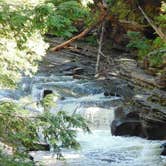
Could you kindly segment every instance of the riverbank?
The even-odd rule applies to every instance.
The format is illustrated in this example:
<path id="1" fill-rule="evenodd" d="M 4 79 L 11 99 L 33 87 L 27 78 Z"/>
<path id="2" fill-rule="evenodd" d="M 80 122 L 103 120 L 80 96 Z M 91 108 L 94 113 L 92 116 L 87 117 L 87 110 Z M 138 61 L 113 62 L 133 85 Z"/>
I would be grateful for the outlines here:
<path id="1" fill-rule="evenodd" d="M 104 166 L 112 164 L 118 166 L 124 165 L 127 166 L 140 166 L 138 165 L 147 166 L 151 165 L 158 166 L 165 166 L 165 158 L 161 158 L 160 154 L 162 150 L 159 146 L 165 141 L 160 141 L 161 136 L 154 132 L 154 135 L 150 135 L 147 131 L 149 131 L 144 124 L 148 122 L 156 127 L 156 131 L 163 132 L 165 136 L 165 130 L 159 130 L 159 126 L 157 124 L 160 120 L 156 113 L 154 106 L 158 106 L 157 104 L 153 105 L 150 102 L 147 98 L 148 96 L 152 95 L 152 93 L 161 95 L 161 90 L 157 89 L 156 90 L 146 86 L 144 87 L 138 85 L 117 75 L 118 71 L 118 67 L 114 68 L 111 65 L 109 73 L 101 73 L 95 78 L 95 54 L 87 56 L 70 50 L 64 50 L 55 53 L 49 52 L 41 64 L 39 72 L 33 80 L 33 89 L 32 96 L 36 96 L 40 97 L 44 90 L 51 90 L 55 93 L 60 93 L 63 97 L 63 99 L 57 106 L 62 109 L 69 112 L 76 108 L 79 113 L 93 122 L 94 126 L 91 126 L 92 130 L 92 134 L 88 135 L 79 131 L 77 138 L 81 145 L 81 149 L 79 151 L 67 150 L 62 152 L 66 160 L 58 162 L 54 153 L 46 151 L 40 151 L 30 153 L 34 157 L 34 161 L 41 161 L 46 165 L 56 165 L 78 166 L 92 165 L 96 166 L 99 162 L 101 166 Z M 150 139 L 160 139 L 155 141 L 151 141 L 138 137 L 142 137 Z M 112 130 L 112 136 L 110 132 L 110 127 Z M 161 114 L 161 109 L 159 109 L 159 114 Z M 148 100 L 149 104 L 145 105 Z M 118 100 L 114 100 L 116 96 Z M 150 123 L 153 119 L 154 123 Z M 134 62 L 134 60 L 127 60 L 130 61 Z M 149 106 L 153 107 L 152 110 Z M 125 57 L 125 62 L 127 58 Z M 103 62 L 103 67 L 105 67 Z M 163 121 L 165 123 L 164 118 Z"/>
<path id="2" fill-rule="evenodd" d="M 158 76 L 148 75 L 145 70 L 141 69 L 138 65 L 136 60 L 133 58 L 134 56 L 127 52 L 121 51 L 115 48 L 105 52 L 106 57 L 101 57 L 100 69 L 99 73 L 95 76 L 95 71 L 96 57 L 97 51 L 96 47 L 90 46 L 80 42 L 81 43 L 74 43 L 69 49 L 65 49 L 57 52 L 51 52 L 44 58 L 43 63 L 41 63 L 39 71 L 43 73 L 47 73 L 51 74 L 56 73 L 59 75 L 71 76 L 74 79 L 80 79 L 95 80 L 98 84 L 104 88 L 104 92 L 105 96 L 114 96 L 116 95 L 122 97 L 124 101 L 122 106 L 120 105 L 115 114 L 115 118 L 111 126 L 112 130 L 112 134 L 119 135 L 124 135 L 139 136 L 144 137 L 150 139 L 166 139 L 166 99 L 165 86 L 160 86 L 157 81 Z"/>

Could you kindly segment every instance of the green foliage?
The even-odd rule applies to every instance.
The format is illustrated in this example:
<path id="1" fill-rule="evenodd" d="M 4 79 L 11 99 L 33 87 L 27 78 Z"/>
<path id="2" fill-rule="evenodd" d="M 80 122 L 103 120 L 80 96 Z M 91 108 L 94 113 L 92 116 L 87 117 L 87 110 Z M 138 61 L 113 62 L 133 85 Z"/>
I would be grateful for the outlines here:
<path id="1" fill-rule="evenodd" d="M 155 21 L 159 27 L 163 28 L 163 31 L 165 27 L 166 29 L 166 2 L 162 1 L 161 7 L 161 11 L 159 15 L 155 17 Z"/>
<path id="2" fill-rule="evenodd" d="M 76 114 L 74 111 L 71 115 L 66 112 L 62 111 L 57 112 L 55 115 L 52 114 L 48 111 L 52 108 L 51 107 L 55 106 L 55 100 L 57 100 L 58 96 L 53 94 L 50 94 L 46 96 L 45 97 L 42 101 L 42 105 L 44 108 L 44 114 L 43 114 L 38 117 L 38 125 L 42 130 L 45 140 L 47 140 L 55 152 L 60 153 L 62 147 L 63 148 L 72 148 L 77 149 L 81 146 L 80 145 L 76 140 L 77 128 L 81 129 L 86 132 L 90 132 L 90 130 L 88 126 L 88 122 L 79 114 Z"/>
<path id="3" fill-rule="evenodd" d="M 149 58 L 152 66 L 159 66 L 163 64 L 165 62 L 164 57 L 166 57 L 166 53 L 159 52 L 162 50 L 166 50 L 166 42 L 164 42 L 161 38 L 157 37 L 156 39 L 152 41 L 151 47 L 152 51 L 156 51 L 156 53 L 152 55 L 149 55 Z"/>
<path id="4" fill-rule="evenodd" d="M 37 63 L 45 53 L 46 48 L 48 48 L 48 45 L 44 42 L 39 30 L 35 29 L 32 24 L 31 21 L 33 13 L 31 10 L 31 7 L 24 5 L 11 5 L 2 1 L 0 3 L 0 48 L 1 52 L 0 61 L 1 61 L 0 68 L 0 86 L 3 87 L 3 86 L 8 87 L 14 87 L 16 83 L 17 82 L 18 82 L 22 74 L 30 75 L 35 72 L 37 71 Z"/>
<path id="5" fill-rule="evenodd" d="M 77 30 L 74 26 L 74 22 L 80 19 L 86 19 L 88 15 L 88 11 L 78 1 L 74 0 L 65 1 L 61 0 L 57 1 L 46 1 L 46 2 L 39 0 L 37 4 L 33 5 L 30 0 L 25 2 L 14 0 L 17 2 L 12 2 L 5 0 L 0 0 L 0 46 L 1 53 L 0 62 L 1 60 L 0 69 L 0 86 L 13 87 L 19 80 L 22 74 L 30 75 L 37 71 L 37 65 L 41 58 L 45 53 L 46 49 L 48 48 L 48 44 L 45 43 L 42 36 L 43 35 L 48 32 L 55 35 L 59 37 L 71 37 Z"/>
<path id="6" fill-rule="evenodd" d="M 77 30 L 74 26 L 74 22 L 80 19 L 84 19 L 87 17 L 88 11 L 84 8 L 81 5 L 78 1 L 74 0 L 62 1 L 64 0 L 56 1 L 50 0 L 45 3 L 37 6 L 34 11 L 35 12 L 34 23 L 37 26 L 41 29 L 46 30 L 43 32 L 48 32 L 57 36 L 64 37 L 71 37 L 73 33 L 77 31 Z"/>
<path id="7" fill-rule="evenodd" d="M 50 114 L 47 108 L 43 114 L 33 117 L 31 117 L 28 112 L 29 111 L 24 110 L 16 104 L 12 102 L 2 102 L 0 105 L 0 140 L 4 143 L 8 145 L 12 146 L 15 153 L 24 157 L 23 154 L 26 156 L 27 151 L 36 147 L 36 143 L 41 141 L 38 135 L 38 131 L 41 130 L 44 137 L 44 141 L 50 144 L 56 153 L 60 153 L 61 148 L 72 148 L 76 149 L 80 146 L 76 139 L 77 127 L 85 131 L 90 132 L 88 126 L 88 122 L 80 115 L 74 113 L 70 115 L 63 111 L 59 111 L 56 115 Z M 47 98 L 45 106 L 46 107 L 50 108 L 50 105 L 48 104 L 49 98 Z"/>
<path id="8" fill-rule="evenodd" d="M 84 132 L 85 131 L 86 131 L 90 132 L 87 121 L 82 117 L 80 116 L 82 115 L 76 114 L 68 115 L 66 112 L 62 111 L 57 112 L 57 114 L 55 115 L 53 115 L 47 111 L 43 114 L 44 115 L 39 116 L 39 125 L 43 130 L 43 134 L 45 139 L 48 140 L 48 141 L 53 148 L 56 153 L 58 151 L 62 148 L 71 148 L 78 149 L 80 146 L 78 142 L 77 142 L 75 138 L 76 138 L 77 128 L 82 128 Z"/>
<path id="9" fill-rule="evenodd" d="M 89 36 L 88 36 L 83 40 L 86 42 L 94 46 L 97 46 L 97 36 L 93 35 Z"/>
<path id="10" fill-rule="evenodd" d="M 142 58 L 149 53 L 150 49 L 149 41 L 144 37 L 139 33 L 141 32 L 137 32 L 129 31 L 127 34 L 130 40 L 129 44 L 127 46 L 128 48 L 132 48 L 133 49 L 138 50 L 138 55 L 140 59 L 144 59 Z"/>
<path id="11" fill-rule="evenodd" d="M 13 158 L 15 157 L 4 155 L 0 150 L 0 165 L 5 166 L 32 166 L 35 164 L 33 162 L 29 161 L 25 161 L 24 158 Z"/>
<path id="12" fill-rule="evenodd" d="M 111 0 L 111 3 L 112 1 L 112 5 L 110 6 L 111 10 L 111 13 L 115 14 L 117 18 L 124 20 L 137 21 L 135 22 L 143 23 L 144 18 L 142 17 L 138 11 L 137 9 L 136 11 L 136 2 L 133 1 L 133 5 L 131 2 L 127 2 L 123 0 Z M 107 0 L 109 1 L 110 1 L 110 0 Z"/>
<path id="13" fill-rule="evenodd" d="M 59 97 L 53 94 L 49 94 L 45 96 L 41 102 L 42 106 L 44 107 L 44 111 L 49 111 L 51 108 L 52 107 L 54 106 L 55 108 L 56 103 L 55 105 L 55 100 L 54 99 Z"/>
<path id="14" fill-rule="evenodd" d="M 139 33 L 141 32 L 134 32 L 130 31 L 127 33 L 130 40 L 129 45 L 128 43 L 127 47 L 137 51 L 139 59 L 142 60 L 143 60 L 145 56 L 148 57 L 151 66 L 157 67 L 163 64 L 164 62 L 164 58 L 165 54 L 159 51 L 163 50 L 161 49 L 166 49 L 166 44 L 161 38 L 157 37 L 156 39 L 152 40 L 150 40 L 144 37 Z M 151 52 L 156 52 L 153 54 L 151 54 Z"/>
<path id="15" fill-rule="evenodd" d="M 19 152 L 19 148 L 24 147 L 22 146 L 28 147 L 32 147 L 34 142 L 37 141 L 37 134 L 35 124 L 35 122 L 31 120 L 29 120 L 28 116 L 28 112 L 24 110 L 15 103 L 8 101 L 6 102 L 4 102 L 0 103 L 0 140 L 8 145 L 12 146 L 14 150 L 16 153 Z"/>

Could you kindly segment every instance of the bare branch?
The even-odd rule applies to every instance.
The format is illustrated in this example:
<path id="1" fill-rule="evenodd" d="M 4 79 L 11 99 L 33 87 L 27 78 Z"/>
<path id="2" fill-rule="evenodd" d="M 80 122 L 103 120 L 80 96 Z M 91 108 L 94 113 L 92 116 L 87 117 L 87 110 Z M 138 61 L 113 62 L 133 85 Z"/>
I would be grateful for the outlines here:
<path id="1" fill-rule="evenodd" d="M 166 35 L 162 32 L 161 28 L 156 26 L 153 22 L 147 15 L 144 11 L 139 5 L 138 7 L 139 9 L 147 21 L 152 27 L 155 31 L 160 37 L 162 39 L 166 42 Z"/>

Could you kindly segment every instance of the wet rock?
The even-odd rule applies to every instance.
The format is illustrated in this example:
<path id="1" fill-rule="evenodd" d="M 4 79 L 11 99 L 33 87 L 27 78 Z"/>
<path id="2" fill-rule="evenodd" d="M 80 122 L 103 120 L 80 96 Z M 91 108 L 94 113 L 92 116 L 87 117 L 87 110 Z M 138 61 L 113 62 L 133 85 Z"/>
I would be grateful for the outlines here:
<path id="1" fill-rule="evenodd" d="M 159 147 L 163 149 L 160 155 L 166 156 L 166 143 L 164 143 Z"/>
<path id="2" fill-rule="evenodd" d="M 142 95 L 138 95 L 134 96 L 132 100 L 131 99 L 132 106 L 126 106 L 118 107 L 115 111 L 115 118 L 111 125 L 111 130 L 113 135 L 123 135 L 138 136 L 145 137 L 148 139 L 160 139 L 165 140 L 166 138 L 166 115 L 165 98 L 165 94 L 163 91 L 159 90 L 154 90 L 153 92 Z"/>
<path id="3" fill-rule="evenodd" d="M 111 126 L 111 130 L 112 134 L 118 136 L 116 135 L 122 136 L 120 135 L 135 136 L 142 136 L 144 135 L 142 131 L 142 126 L 140 121 L 139 118 L 138 112 L 130 110 L 129 108 L 118 107 L 115 111 L 115 119 L 112 123 Z"/>
<path id="4" fill-rule="evenodd" d="M 147 123 L 147 120 L 142 123 L 144 123 L 143 126 L 143 130 L 145 134 L 145 136 L 147 139 L 156 140 L 160 139 L 161 140 L 165 140 L 166 138 L 166 125 L 165 123 L 161 123 L 156 121 L 148 121 Z"/>
<path id="5" fill-rule="evenodd" d="M 84 76 L 83 75 L 79 75 L 75 74 L 74 76 L 73 74 L 73 79 L 84 79 Z"/>
<path id="6" fill-rule="evenodd" d="M 64 64 L 63 67 L 62 65 L 60 70 L 63 71 L 67 71 L 72 70 L 77 67 L 74 63 L 68 63 Z"/>
<path id="7" fill-rule="evenodd" d="M 142 128 L 141 124 L 139 120 L 131 120 L 127 119 L 129 120 L 115 120 L 112 122 L 111 129 L 112 134 L 116 136 L 118 135 L 119 136 L 138 136 L 142 135 Z"/>
<path id="8" fill-rule="evenodd" d="M 105 91 L 104 94 L 104 96 L 108 97 L 109 96 L 115 96 L 115 93 L 109 92 L 110 91 Z"/>
<path id="9" fill-rule="evenodd" d="M 72 76 L 73 75 L 73 71 L 63 71 L 63 74 L 66 76 Z"/>
<path id="10" fill-rule="evenodd" d="M 126 117 L 125 112 L 123 108 L 124 107 L 119 107 L 115 109 L 115 119 L 124 119 Z"/>
<path id="11" fill-rule="evenodd" d="M 84 69 L 80 67 L 73 69 L 73 74 L 76 75 L 80 75 L 84 73 Z"/>
<path id="12" fill-rule="evenodd" d="M 47 90 L 47 89 L 43 91 L 43 96 L 42 94 L 43 98 L 50 94 L 54 93 L 53 92 L 52 90 Z"/>
<path id="13" fill-rule="evenodd" d="M 63 95 L 62 97 L 61 95 L 60 100 L 65 100 L 66 99 Z"/>
<path id="14" fill-rule="evenodd" d="M 142 96 L 136 97 L 135 98 L 135 106 L 139 111 L 139 115 L 143 130 L 145 135 L 147 139 L 161 139 L 165 140 L 166 138 L 166 108 L 162 106 L 158 103 L 156 102 L 154 103 L 150 100 L 149 102 L 149 96 L 143 95 Z"/>
<path id="15" fill-rule="evenodd" d="M 132 100 L 130 99 L 134 96 L 135 92 L 134 87 L 126 81 L 119 79 L 111 79 L 107 81 L 104 94 L 106 96 L 113 96 L 122 97 L 126 100 Z"/>
<path id="16" fill-rule="evenodd" d="M 36 151 L 40 150 L 49 151 L 50 149 L 50 148 L 49 144 L 43 143 L 34 143 L 31 147 L 27 147 L 28 151 Z"/>
<path id="17" fill-rule="evenodd" d="M 166 90 L 166 68 L 165 70 L 162 75 L 161 73 L 161 76 L 157 77 L 155 81 L 156 81 L 157 86 L 161 89 Z"/>

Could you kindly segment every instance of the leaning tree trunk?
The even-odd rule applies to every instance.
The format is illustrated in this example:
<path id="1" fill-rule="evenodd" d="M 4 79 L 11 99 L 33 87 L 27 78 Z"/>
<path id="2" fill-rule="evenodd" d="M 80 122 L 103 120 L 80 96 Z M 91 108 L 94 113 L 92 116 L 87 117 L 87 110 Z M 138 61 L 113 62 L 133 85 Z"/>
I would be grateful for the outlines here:
<path id="1" fill-rule="evenodd" d="M 157 33 L 161 39 L 163 39 L 166 43 L 166 35 L 162 32 L 161 28 L 156 26 L 153 22 L 147 15 L 144 11 L 139 5 L 138 7 L 139 9 L 147 21 L 150 25 L 155 31 Z"/>

